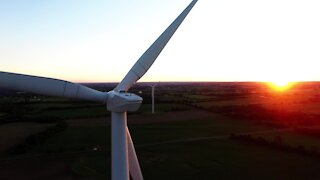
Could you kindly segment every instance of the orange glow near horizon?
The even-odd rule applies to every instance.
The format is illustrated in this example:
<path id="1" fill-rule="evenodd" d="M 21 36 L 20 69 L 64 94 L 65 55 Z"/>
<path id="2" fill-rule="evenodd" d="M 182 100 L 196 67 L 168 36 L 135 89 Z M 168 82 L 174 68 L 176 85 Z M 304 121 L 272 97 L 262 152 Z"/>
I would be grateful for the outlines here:
<path id="1" fill-rule="evenodd" d="M 266 83 L 271 87 L 271 88 L 277 91 L 285 91 L 291 88 L 295 83 L 296 82 L 281 80 L 277 80 L 279 81 L 274 81 Z"/>

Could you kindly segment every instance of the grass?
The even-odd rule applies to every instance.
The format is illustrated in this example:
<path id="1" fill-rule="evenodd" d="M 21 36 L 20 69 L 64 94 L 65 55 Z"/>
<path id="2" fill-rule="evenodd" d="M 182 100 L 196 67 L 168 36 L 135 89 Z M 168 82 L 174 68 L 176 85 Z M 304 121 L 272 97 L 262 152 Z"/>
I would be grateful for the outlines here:
<path id="1" fill-rule="evenodd" d="M 185 95 L 185 97 L 198 100 L 206 100 L 214 98 L 213 96 L 199 94 L 195 95 L 196 94 L 187 94 L 189 95 Z"/>
<path id="2" fill-rule="evenodd" d="M 174 103 L 170 104 L 166 103 L 156 103 L 155 106 L 155 112 L 160 113 L 172 111 L 179 111 L 192 109 L 190 107 L 182 104 L 178 104 Z M 150 104 L 142 104 L 142 105 L 138 111 L 144 114 L 150 114 L 152 109 L 152 105 Z"/>
<path id="3" fill-rule="evenodd" d="M 42 110 L 51 109 L 67 108 L 84 107 L 92 105 L 88 103 L 87 104 L 81 103 L 71 102 L 73 101 L 67 102 L 61 102 L 57 101 L 59 102 L 44 102 L 28 103 L 20 104 L 21 108 L 29 108 Z M 97 104 L 92 104 L 95 105 Z"/>
<path id="4" fill-rule="evenodd" d="M 83 107 L 75 108 L 69 109 L 71 108 L 61 109 L 51 109 L 43 111 L 34 115 L 30 115 L 36 118 L 39 117 L 51 118 L 56 119 L 66 119 L 83 118 L 96 117 L 103 116 L 107 116 L 111 114 L 105 110 L 107 109 L 103 106 L 95 106 L 91 107 Z"/>
<path id="5" fill-rule="evenodd" d="M 238 99 L 240 100 L 231 100 L 215 101 L 211 101 L 198 103 L 196 103 L 202 107 L 207 108 L 209 108 L 213 106 L 222 106 L 239 105 L 244 105 L 255 104 L 253 103 L 245 102 L 245 101 Z"/>
<path id="6" fill-rule="evenodd" d="M 150 143 L 201 137 L 228 135 L 232 133 L 242 133 L 268 130 L 272 128 L 254 122 L 237 120 L 212 113 L 212 116 L 200 119 L 193 116 L 188 116 L 182 121 L 141 124 L 129 124 L 130 129 L 145 179 L 205 179 L 320 179 L 320 160 L 301 154 L 286 152 L 279 150 L 231 140 L 227 138 L 196 141 L 192 142 L 182 142 L 152 145 Z M 101 123 L 95 126 L 71 126 L 64 131 L 52 137 L 21 156 L 26 157 L 41 154 L 45 156 L 60 157 L 57 159 L 65 161 L 75 174 L 86 179 L 110 179 L 110 125 Z M 155 111 L 162 116 L 165 112 L 188 111 L 193 109 L 180 103 L 189 101 L 205 107 L 214 106 L 221 106 L 244 105 L 253 103 L 264 104 L 273 107 L 282 103 L 288 97 L 284 97 L 278 103 L 274 104 L 275 97 L 255 97 L 257 95 L 233 96 L 221 90 L 213 93 L 210 89 L 205 93 L 195 93 L 201 92 L 201 88 L 196 89 L 191 87 L 184 89 L 179 87 L 164 95 L 156 94 L 163 99 L 156 101 Z M 14 105 L 20 106 L 21 111 L 12 111 L 16 113 L 21 113 L 21 117 L 40 118 L 67 119 L 88 118 L 110 115 L 105 109 L 104 105 L 80 102 L 56 98 L 49 98 L 42 102 L 22 103 L 23 99 L 17 98 Z M 319 147 L 320 139 L 291 132 L 277 132 L 270 134 L 256 134 L 252 136 L 261 136 L 271 141 L 276 136 L 281 136 L 284 143 L 293 146 L 303 145 L 307 148 Z M 20 139 L 43 128 L 31 129 L 24 134 L 16 132 L 26 128 L 25 124 L 20 125 L 14 124 L 17 129 L 8 129 L 6 124 L 1 126 L 4 134 L 18 134 Z M 143 104 L 135 116 L 146 118 L 151 117 L 151 104 Z M 296 108 L 305 104 L 299 104 L 300 98 L 288 101 L 288 107 Z M 304 107 L 317 113 L 318 103 L 314 103 Z M 0 118 L 6 117 L 5 112 L 0 111 Z M 3 134 L 0 139 L 10 137 Z M 189 91 L 186 95 L 179 92 Z M 47 160 L 43 159 L 44 167 Z M 302 91 L 299 96 L 304 97 Z M 30 159 L 31 165 L 34 160 Z"/>
<path id="7" fill-rule="evenodd" d="M 110 134 L 106 127 L 96 127 L 92 128 L 84 127 L 71 127 L 55 136 L 39 146 L 34 150 L 37 152 L 67 152 L 76 151 L 91 150 L 95 147 L 100 147 L 100 149 L 110 149 Z"/>
<path id="8" fill-rule="evenodd" d="M 314 148 L 320 149 L 320 138 L 313 137 L 301 134 L 299 134 L 295 132 L 274 132 L 276 133 L 268 134 L 264 134 L 254 135 L 257 136 L 263 137 L 267 140 L 271 141 L 275 138 L 273 137 L 280 136 L 282 139 L 283 143 L 287 144 L 291 146 L 296 147 L 300 145 L 302 145 L 307 149 L 311 150 Z"/>
<path id="9" fill-rule="evenodd" d="M 78 101 L 74 101 L 66 100 L 63 101 L 59 100 L 53 101 L 48 101 L 43 102 L 39 101 L 37 102 L 21 103 L 17 103 L 9 104 L 10 108 L 7 108 L 7 112 L 4 111 L 0 113 L 7 113 L 1 117 L 0 115 L 1 119 L 5 122 L 18 121 L 24 121 L 51 122 L 64 119 L 82 118 L 102 116 L 106 116 L 110 114 L 105 108 L 105 106 L 101 104 L 90 103 Z"/>
<path id="10" fill-rule="evenodd" d="M 49 124 L 29 123 L 13 123 L 9 124 L 5 124 L 0 126 L 0 156 L 5 156 L 5 152 L 10 149 L 14 147 L 21 142 L 23 142 L 26 138 L 27 137 L 33 134 L 35 134 L 45 130 L 47 128 L 53 126 L 53 124 Z"/>
<path id="11" fill-rule="evenodd" d="M 260 148 L 255 146 L 233 142 L 229 140 L 209 140 L 207 141 L 195 142 L 180 144 L 176 144 L 138 149 L 138 153 L 141 158 L 142 169 L 144 173 L 145 179 L 172 179 L 173 176 L 177 179 L 264 179 L 298 179 L 319 178 L 320 174 L 318 171 L 320 164 L 317 160 L 307 157 L 300 156 L 295 154 L 290 154 L 269 149 Z"/>
<path id="12" fill-rule="evenodd" d="M 227 119 L 218 119 L 214 120 L 210 119 L 191 119 L 186 121 L 178 122 L 172 122 L 157 124 L 130 125 L 130 129 L 135 142 L 138 143 L 144 143 L 159 142 L 164 141 L 181 139 L 188 138 L 192 138 L 213 136 L 228 135 L 235 132 L 239 133 L 241 132 L 256 131 L 265 129 L 266 128 L 252 123 L 247 123 L 233 122 Z M 194 118 L 193 116 L 189 118 Z"/>
<path id="13" fill-rule="evenodd" d="M 316 179 L 320 177 L 318 170 L 320 166 L 319 160 L 310 158 L 310 157 L 261 147 L 244 143 L 236 142 L 228 139 L 214 140 L 208 140 L 193 142 L 178 143 L 139 147 L 139 144 L 142 144 L 172 140 L 208 136 L 212 136 L 228 134 L 234 132 L 243 132 L 263 130 L 268 128 L 251 123 L 235 121 L 221 116 L 215 120 L 209 119 L 197 119 L 191 118 L 186 121 L 151 124 L 131 125 L 130 128 L 134 142 L 137 146 L 137 151 L 145 179 L 177 179 L 220 179 L 299 179 L 312 178 Z M 36 149 L 36 153 L 47 152 L 58 152 L 62 150 L 67 152 L 87 150 L 87 153 L 80 153 L 67 161 L 74 172 L 79 175 L 96 179 L 105 179 L 110 177 L 110 126 L 104 127 L 71 127 L 47 141 Z M 92 151 L 93 147 L 99 147 L 99 151 Z"/>
<path id="14" fill-rule="evenodd" d="M 110 153 L 100 152 L 95 153 L 90 155 L 77 157 L 69 161 L 69 163 L 73 171 L 74 172 L 79 175 L 85 177 L 104 180 L 110 178 L 111 175 L 110 170 L 110 163 L 106 163 L 111 160 L 110 157 Z"/>
<path id="15" fill-rule="evenodd" d="M 33 116 L 34 117 L 44 117 L 58 119 L 64 119 L 85 118 L 89 118 L 96 117 L 109 116 L 110 112 L 107 111 L 105 106 L 103 105 L 101 106 L 94 106 L 78 107 L 68 108 L 48 109 L 43 111 Z M 155 111 L 160 112 L 164 112 L 180 110 L 185 110 L 190 109 L 190 108 L 184 105 L 178 104 L 156 104 L 155 107 Z M 134 112 L 133 114 L 140 113 L 144 113 L 149 114 L 151 111 L 151 104 L 143 104 L 139 110 L 138 112 Z"/>
<path id="16" fill-rule="evenodd" d="M 232 141 L 227 138 L 222 140 L 209 140 L 194 142 L 161 145 L 146 147 L 138 147 L 137 152 L 145 179 L 151 179 L 158 180 L 175 178 L 176 179 L 222 179 L 316 179 L 320 177 L 319 169 L 320 165 L 319 160 L 313 158 L 292 153 L 288 153 L 280 151 Z M 74 172 L 82 176 L 97 179 L 106 179 L 110 178 L 110 150 L 80 154 L 69 160 L 69 164 L 72 168 Z"/>
<path id="17" fill-rule="evenodd" d="M 5 120 L 9 123 L 11 118 L 13 121 L 26 121 L 49 122 L 53 122 L 59 120 L 82 118 L 102 117 L 111 115 L 106 109 L 105 105 L 99 104 L 72 101 L 68 101 L 64 102 L 56 101 L 58 102 L 45 102 L 25 103 L 15 104 L 15 109 L 9 112 L 0 112 L 0 119 Z M 161 113 L 171 111 L 178 111 L 191 109 L 188 106 L 180 104 L 172 103 L 173 104 L 156 103 L 155 110 L 157 113 Z M 142 104 L 138 112 L 134 112 L 129 114 L 142 114 L 140 113 L 151 114 L 151 104 Z"/>

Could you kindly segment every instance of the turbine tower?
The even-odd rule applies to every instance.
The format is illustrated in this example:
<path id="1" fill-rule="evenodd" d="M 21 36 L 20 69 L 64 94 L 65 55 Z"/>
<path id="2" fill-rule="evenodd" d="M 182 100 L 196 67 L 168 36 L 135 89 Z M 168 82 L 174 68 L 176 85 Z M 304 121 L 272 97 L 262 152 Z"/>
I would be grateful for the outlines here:
<path id="1" fill-rule="evenodd" d="M 127 111 L 137 111 L 142 102 L 142 98 L 132 93 L 128 92 L 129 88 L 141 78 L 146 73 L 167 43 L 188 14 L 195 4 L 196 4 L 197 0 L 193 0 L 186 8 L 143 54 L 133 66 L 120 83 L 116 87 L 114 90 L 107 92 L 101 92 L 82 85 L 61 80 L 49 78 L 4 72 L 0 72 L 0 87 L 40 94 L 45 95 L 71 98 L 91 101 L 102 102 L 106 104 L 107 110 L 111 111 L 112 159 L 112 169 L 112 180 L 129 180 L 129 171 L 133 180 L 142 180 L 143 178 L 133 143 L 127 124 Z"/>
<path id="2" fill-rule="evenodd" d="M 154 97 L 154 91 L 155 87 L 159 84 L 157 83 L 155 84 L 154 84 L 150 86 L 151 88 L 152 103 L 152 114 L 156 113 L 155 112 L 154 109 L 155 105 L 153 104 L 155 104 Z"/>

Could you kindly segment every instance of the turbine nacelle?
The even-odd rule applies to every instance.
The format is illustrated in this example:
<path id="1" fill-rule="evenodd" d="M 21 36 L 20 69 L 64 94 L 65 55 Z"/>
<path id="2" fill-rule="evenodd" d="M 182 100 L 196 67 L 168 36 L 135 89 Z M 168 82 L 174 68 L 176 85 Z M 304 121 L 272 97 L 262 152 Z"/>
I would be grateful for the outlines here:
<path id="1" fill-rule="evenodd" d="M 108 110 L 112 112 L 123 112 L 130 111 L 128 112 L 136 111 L 138 110 L 141 104 L 143 99 L 139 96 L 135 94 L 122 91 L 116 92 L 118 91 L 110 91 L 109 93 L 108 91 L 107 106 L 107 110 Z"/>
<path id="2" fill-rule="evenodd" d="M 109 92 L 103 92 L 78 84 L 56 79 L 19 74 L 3 72 L 0 72 L 0 87 L 10 88 L 12 89 L 45 95 L 62 97 L 106 103 L 107 109 L 112 112 L 111 115 L 112 148 L 111 155 L 112 171 L 111 175 L 113 180 L 130 180 L 129 169 L 133 180 L 143 180 L 143 178 L 139 164 L 127 124 L 127 111 L 138 111 L 143 99 L 139 96 L 132 93 L 127 92 L 149 69 L 168 42 L 197 1 L 198 0 L 193 0 L 189 5 L 171 24 L 146 51 L 138 60 L 114 90 Z"/>

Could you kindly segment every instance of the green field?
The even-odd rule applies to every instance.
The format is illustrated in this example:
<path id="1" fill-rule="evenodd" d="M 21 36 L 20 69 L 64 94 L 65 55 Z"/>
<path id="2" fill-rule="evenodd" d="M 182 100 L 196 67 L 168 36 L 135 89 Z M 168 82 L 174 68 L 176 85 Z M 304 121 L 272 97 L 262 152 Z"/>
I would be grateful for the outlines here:
<path id="1" fill-rule="evenodd" d="M 139 124 L 130 126 L 131 133 L 137 148 L 137 152 L 140 160 L 145 179 L 171 179 L 174 177 L 180 179 L 225 179 L 304 179 L 306 176 L 315 179 L 320 177 L 320 173 L 317 171 L 320 167 L 319 159 L 314 158 L 293 153 L 289 153 L 250 144 L 242 143 L 233 141 L 228 138 L 223 138 L 186 142 L 169 142 L 173 140 L 184 140 L 190 138 L 219 136 L 234 133 L 261 131 L 269 129 L 252 123 L 243 123 L 226 118 L 220 117 L 220 119 L 190 119 L 186 121 L 165 123 Z M 36 154 L 51 153 L 57 153 L 65 157 L 65 161 L 70 167 L 73 173 L 85 177 L 93 177 L 97 179 L 104 179 L 110 176 L 110 125 L 102 127 L 70 127 L 65 131 L 55 136 L 28 153 L 31 157 Z M 293 134 L 283 133 L 283 136 L 294 138 L 298 135 Z M 165 142 L 162 144 L 152 144 L 155 142 Z M 290 140 L 291 144 L 296 142 Z M 97 147 L 97 151 L 92 150 Z"/>
<path id="2" fill-rule="evenodd" d="M 315 151 L 320 152 L 320 137 L 303 134 L 294 130 L 297 125 L 306 126 L 310 128 L 317 127 L 314 120 L 319 117 L 309 112 L 315 112 L 319 104 L 317 100 L 318 93 L 309 89 L 295 90 L 295 100 L 289 99 L 287 106 L 291 113 L 268 110 L 269 105 L 274 105 L 275 110 L 283 99 L 276 101 L 278 97 L 268 94 L 269 90 L 251 93 L 251 84 L 237 85 L 232 89 L 230 84 L 215 86 L 208 84 L 198 87 L 193 85 L 173 86 L 156 91 L 156 114 L 151 114 L 150 93 L 144 93 L 145 102 L 137 112 L 129 113 L 128 118 L 128 123 L 145 179 L 209 179 L 320 179 L 320 156 L 285 150 L 266 145 L 262 146 L 256 143 L 235 140 L 230 138 L 231 134 L 241 135 L 246 134 L 253 138 L 263 138 L 268 142 L 273 142 L 275 138 L 281 137 L 283 145 L 294 148 L 300 146 L 307 151 Z M 33 101 L 25 102 L 23 97 L 4 98 L 0 99 L 0 136 L 0 179 L 74 179 L 110 179 L 111 147 L 110 113 L 105 110 L 105 105 L 63 99 L 42 97 L 42 101 Z M 60 132 L 54 132 L 47 136 L 38 135 L 62 122 L 66 123 L 70 126 Z M 312 110 L 296 113 L 295 106 L 303 106 Z M 280 124 L 277 120 L 285 117 L 286 123 Z M 13 151 L 20 147 L 25 147 L 25 151 Z M 307 99 L 303 99 L 304 92 L 313 93 L 307 95 Z M 32 141 L 28 141 L 28 137 L 34 137 Z M 292 119 L 295 123 L 287 122 Z M 255 106 L 247 106 L 253 103 Z"/>

